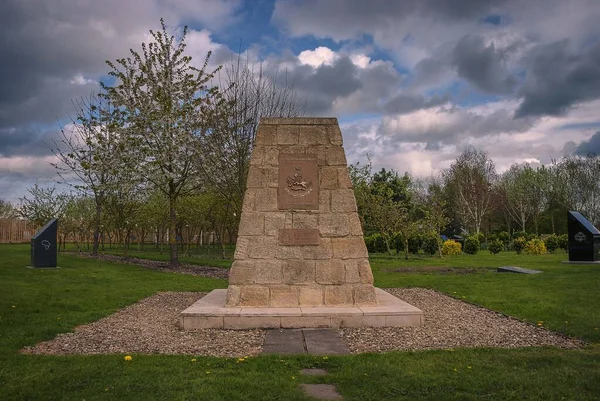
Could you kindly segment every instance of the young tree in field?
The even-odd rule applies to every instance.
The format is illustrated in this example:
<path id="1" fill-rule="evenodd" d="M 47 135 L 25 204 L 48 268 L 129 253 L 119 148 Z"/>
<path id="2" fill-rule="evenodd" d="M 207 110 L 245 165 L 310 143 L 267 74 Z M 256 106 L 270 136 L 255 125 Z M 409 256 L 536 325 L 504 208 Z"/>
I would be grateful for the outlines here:
<path id="1" fill-rule="evenodd" d="M 53 218 L 63 219 L 68 204 L 71 199 L 70 195 L 63 193 L 56 193 L 56 187 L 40 187 L 37 183 L 31 188 L 26 188 L 30 195 L 19 198 L 20 204 L 18 208 L 19 215 L 40 226 L 45 224 Z M 59 223 L 59 230 L 61 229 Z"/>
<path id="2" fill-rule="evenodd" d="M 201 183 L 198 179 L 197 160 L 203 156 L 198 139 L 214 128 L 215 118 L 222 108 L 214 106 L 224 103 L 218 89 L 209 85 L 216 72 L 206 72 L 210 54 L 206 57 L 203 67 L 199 69 L 191 65 L 191 56 L 184 55 L 187 26 L 183 30 L 182 38 L 177 42 L 175 37 L 168 34 L 163 19 L 161 32 L 150 31 L 153 40 L 149 44 L 143 43 L 141 54 L 131 49 L 131 57 L 118 59 L 115 63 L 106 61 L 111 68 L 110 73 L 117 81 L 114 87 L 103 85 L 112 103 L 125 112 L 126 124 L 125 133 L 132 156 L 130 166 L 138 171 L 144 182 L 150 183 L 165 195 L 169 204 L 169 237 L 171 266 L 178 266 L 176 202 L 179 198 L 196 190 Z"/>
<path id="3" fill-rule="evenodd" d="M 16 208 L 9 202 L 2 199 L 0 199 L 0 219 L 11 219 L 17 217 L 18 214 Z"/>
<path id="4" fill-rule="evenodd" d="M 526 224 L 533 214 L 533 206 L 531 196 L 531 186 L 533 185 L 535 172 L 528 164 L 513 164 L 502 176 L 499 183 L 499 188 L 502 192 L 506 201 L 504 205 L 511 217 L 520 224 L 522 231 L 526 231 Z"/>
<path id="5" fill-rule="evenodd" d="M 443 230 L 446 228 L 450 221 L 447 215 L 447 203 L 446 196 L 441 179 L 436 177 L 432 177 L 427 188 L 427 192 L 423 201 L 423 207 L 426 217 L 424 220 L 425 225 L 429 228 L 429 230 L 439 238 Z M 443 257 L 441 250 L 441 244 L 438 240 L 438 253 L 440 257 Z"/>
<path id="6" fill-rule="evenodd" d="M 92 196 L 95 204 L 94 217 L 94 228 L 92 254 L 97 256 L 100 236 L 101 217 L 107 197 L 114 188 L 120 185 L 116 178 L 118 169 L 124 168 L 121 158 L 124 143 L 119 134 L 123 124 L 120 111 L 114 108 L 105 94 L 96 95 L 92 94 L 88 99 L 84 99 L 74 102 L 76 112 L 68 129 L 61 127 L 61 135 L 52 150 L 58 159 L 59 163 L 52 163 L 64 183 L 70 185 L 83 194 Z"/>
<path id="7" fill-rule="evenodd" d="M 232 205 L 233 211 L 240 216 L 250 159 L 257 128 L 261 117 L 296 117 L 305 113 L 293 85 L 286 77 L 280 79 L 277 72 L 266 74 L 261 63 L 257 66 L 249 64 L 248 60 L 243 61 L 240 54 L 219 75 L 224 101 L 222 108 L 228 108 L 219 114 L 223 118 L 218 129 L 206 131 L 202 137 L 203 157 L 198 159 L 200 168 L 207 183 Z"/>
<path id="8" fill-rule="evenodd" d="M 489 157 L 486 152 L 477 150 L 473 148 L 468 148 L 461 153 L 456 160 L 444 173 L 445 186 L 452 201 L 452 208 L 464 226 L 476 233 L 480 232 L 485 217 L 490 213 L 494 206 L 492 202 L 493 188 L 497 175 L 493 161 Z"/>

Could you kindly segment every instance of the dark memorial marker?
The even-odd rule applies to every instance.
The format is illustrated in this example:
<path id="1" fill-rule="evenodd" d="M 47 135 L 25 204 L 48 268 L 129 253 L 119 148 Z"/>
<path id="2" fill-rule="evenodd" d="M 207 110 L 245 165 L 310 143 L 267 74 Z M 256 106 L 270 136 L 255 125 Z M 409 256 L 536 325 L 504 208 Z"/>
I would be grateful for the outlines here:
<path id="1" fill-rule="evenodd" d="M 52 219 L 31 238 L 31 266 L 35 268 L 57 267 L 57 237 L 58 219 Z"/>
<path id="2" fill-rule="evenodd" d="M 594 262 L 600 260 L 600 231 L 589 221 L 579 213 L 574 211 L 568 211 L 568 239 L 569 261 L 577 261 Z"/>

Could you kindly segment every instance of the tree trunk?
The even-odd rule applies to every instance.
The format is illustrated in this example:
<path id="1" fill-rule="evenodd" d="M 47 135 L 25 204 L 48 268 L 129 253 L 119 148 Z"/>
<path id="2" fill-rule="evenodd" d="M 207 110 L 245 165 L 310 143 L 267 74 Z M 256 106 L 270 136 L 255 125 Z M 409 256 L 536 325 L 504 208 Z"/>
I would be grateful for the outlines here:
<path id="1" fill-rule="evenodd" d="M 407 237 L 404 242 L 405 242 L 405 260 L 408 260 L 409 258 L 409 252 L 408 237 Z"/>
<path id="2" fill-rule="evenodd" d="M 98 254 L 99 243 L 101 214 L 101 205 L 97 200 L 96 202 L 96 211 L 94 225 L 93 247 L 92 251 L 92 255 L 97 256 Z"/>
<path id="3" fill-rule="evenodd" d="M 176 268 L 179 264 L 178 257 L 178 250 L 176 238 L 177 232 L 177 228 L 176 205 L 175 200 L 173 196 L 169 196 L 169 215 L 170 219 L 169 223 L 169 235 L 170 257 L 170 267 Z"/>

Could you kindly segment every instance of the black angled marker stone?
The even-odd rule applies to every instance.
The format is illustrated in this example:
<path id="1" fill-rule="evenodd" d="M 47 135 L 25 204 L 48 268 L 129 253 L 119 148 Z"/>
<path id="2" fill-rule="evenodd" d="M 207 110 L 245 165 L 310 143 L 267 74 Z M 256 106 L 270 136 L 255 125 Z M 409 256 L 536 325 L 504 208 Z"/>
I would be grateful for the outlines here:
<path id="1" fill-rule="evenodd" d="M 52 219 L 31 238 L 31 266 L 35 268 L 53 267 L 57 267 L 57 239 L 58 219 Z"/>
<path id="2" fill-rule="evenodd" d="M 595 226 L 579 213 L 574 211 L 568 211 L 568 237 L 569 261 L 584 261 L 591 262 L 600 260 L 600 232 Z"/>

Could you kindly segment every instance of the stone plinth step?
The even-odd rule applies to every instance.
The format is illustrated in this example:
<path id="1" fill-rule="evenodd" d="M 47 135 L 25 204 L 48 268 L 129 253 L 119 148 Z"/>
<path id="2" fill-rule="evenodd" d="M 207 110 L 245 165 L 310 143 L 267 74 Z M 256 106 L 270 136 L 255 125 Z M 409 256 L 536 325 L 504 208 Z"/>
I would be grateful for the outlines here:
<path id="1" fill-rule="evenodd" d="M 513 273 L 530 274 L 538 274 L 543 272 L 538 270 L 529 269 L 513 266 L 503 266 L 497 268 L 497 272 L 509 272 Z"/>
<path id="2" fill-rule="evenodd" d="M 214 290 L 185 310 L 180 315 L 180 327 L 186 330 L 214 328 L 223 329 L 282 328 L 331 328 L 354 327 L 415 327 L 424 325 L 423 311 L 376 287 L 377 306 L 321 307 L 258 308 L 248 307 L 225 307 L 227 290 L 222 289 Z"/>

